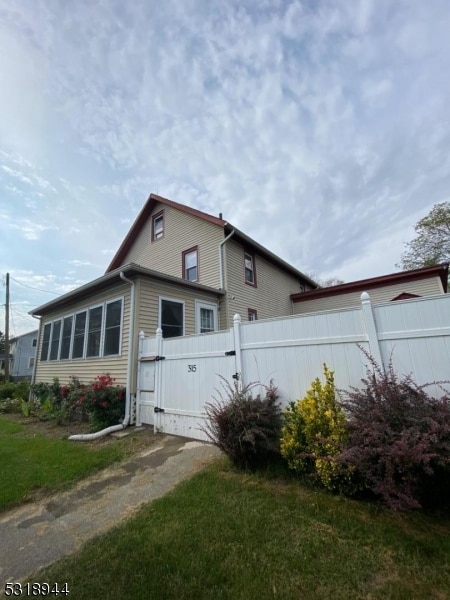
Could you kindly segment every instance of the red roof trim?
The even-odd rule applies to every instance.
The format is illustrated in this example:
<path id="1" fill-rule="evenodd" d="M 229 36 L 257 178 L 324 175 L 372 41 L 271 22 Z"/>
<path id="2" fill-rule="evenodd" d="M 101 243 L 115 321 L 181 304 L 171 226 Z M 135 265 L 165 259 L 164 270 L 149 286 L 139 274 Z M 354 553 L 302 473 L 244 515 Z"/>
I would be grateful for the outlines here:
<path id="1" fill-rule="evenodd" d="M 295 303 L 317 298 L 341 295 L 351 292 L 361 292 L 380 287 L 380 285 L 393 285 L 399 283 L 424 279 L 434 276 L 439 276 L 442 283 L 444 292 L 447 293 L 447 287 L 449 264 L 445 263 L 440 265 L 390 274 L 373 278 L 365 279 L 310 291 L 292 294 L 290 298 Z"/>
<path id="2" fill-rule="evenodd" d="M 125 258 L 137 236 L 146 222 L 157 203 L 172 207 L 182 211 L 186 213 L 222 227 L 227 223 L 222 219 L 218 218 L 203 212 L 152 193 L 147 200 L 144 206 L 137 217 L 105 272 L 106 274 L 120 266 Z"/>

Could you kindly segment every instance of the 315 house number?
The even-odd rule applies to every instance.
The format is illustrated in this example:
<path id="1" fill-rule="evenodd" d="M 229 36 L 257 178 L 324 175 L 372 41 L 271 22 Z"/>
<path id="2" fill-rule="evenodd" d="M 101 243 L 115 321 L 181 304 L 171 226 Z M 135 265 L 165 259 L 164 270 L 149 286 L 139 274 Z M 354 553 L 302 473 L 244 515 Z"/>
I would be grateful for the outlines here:
<path id="1" fill-rule="evenodd" d="M 197 365 L 193 364 L 194 365 L 190 364 L 188 366 L 188 372 L 193 373 L 195 373 L 197 370 Z"/>

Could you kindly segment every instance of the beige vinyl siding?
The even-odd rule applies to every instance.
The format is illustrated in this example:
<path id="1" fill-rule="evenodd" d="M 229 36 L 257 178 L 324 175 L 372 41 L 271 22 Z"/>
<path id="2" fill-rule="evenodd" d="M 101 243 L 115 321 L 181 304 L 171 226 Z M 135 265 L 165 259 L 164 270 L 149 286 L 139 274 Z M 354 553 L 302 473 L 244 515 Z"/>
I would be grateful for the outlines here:
<path id="1" fill-rule="evenodd" d="M 41 318 L 41 325 L 36 358 L 36 382 L 51 382 L 57 376 L 62 384 L 68 384 L 71 376 L 76 376 L 84 383 L 89 383 L 98 375 L 107 373 L 116 378 L 117 385 L 126 385 L 130 306 L 130 285 L 119 284 L 102 292 L 93 295 L 86 299 L 74 303 L 64 308 L 47 314 Z M 110 300 L 118 299 L 123 298 L 124 303 L 122 317 L 121 346 L 121 355 L 112 357 L 51 361 L 40 361 L 44 327 L 46 323 L 75 313 Z"/>
<path id="2" fill-rule="evenodd" d="M 390 301 L 402 293 L 408 293 L 420 296 L 426 296 L 442 294 L 443 290 L 441 281 L 439 277 L 429 277 L 431 278 L 410 282 L 412 281 L 367 290 L 373 304 Z M 361 291 L 349 293 L 302 301 L 293 304 L 294 314 L 303 314 L 327 310 L 347 308 L 354 306 L 359 306 L 361 302 Z"/>
<path id="3" fill-rule="evenodd" d="M 219 245 L 223 238 L 223 228 L 219 226 L 171 207 L 158 203 L 134 242 L 132 247 L 124 259 L 123 264 L 131 262 L 142 266 L 151 269 L 177 277 L 183 278 L 182 267 L 182 252 L 198 245 L 198 255 L 199 283 L 216 288 L 220 288 L 219 273 Z M 164 238 L 152 242 L 152 216 L 160 212 L 164 209 Z"/>
<path id="4" fill-rule="evenodd" d="M 225 253 L 226 257 L 225 264 L 228 311 L 228 328 L 233 324 L 233 317 L 236 313 L 240 314 L 243 321 L 248 321 L 248 308 L 256 310 L 258 319 L 288 316 L 292 314 L 292 304 L 289 296 L 301 290 L 299 279 L 256 254 L 254 264 L 256 275 L 256 287 L 246 284 L 244 274 L 244 246 L 231 239 L 225 245 Z"/>
<path id="5" fill-rule="evenodd" d="M 210 294 L 159 281 L 146 279 L 141 279 L 139 283 L 138 324 L 139 331 L 144 331 L 146 336 L 151 336 L 155 335 L 158 324 L 159 296 L 183 302 L 185 305 L 185 335 L 190 335 L 195 334 L 195 300 L 207 302 L 216 304 L 221 310 L 224 304 L 223 296 L 221 300 L 214 294 Z M 218 309 L 219 323 L 221 311 Z"/>

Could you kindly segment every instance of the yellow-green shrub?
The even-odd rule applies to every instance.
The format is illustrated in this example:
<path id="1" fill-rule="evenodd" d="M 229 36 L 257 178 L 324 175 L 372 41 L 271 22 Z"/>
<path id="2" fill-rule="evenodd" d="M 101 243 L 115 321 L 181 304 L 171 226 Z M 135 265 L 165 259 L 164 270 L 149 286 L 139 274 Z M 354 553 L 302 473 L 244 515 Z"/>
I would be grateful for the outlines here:
<path id="1" fill-rule="evenodd" d="M 351 474 L 336 457 L 341 453 L 346 434 L 345 421 L 344 415 L 336 400 L 334 373 L 324 363 L 323 368 L 325 384 L 318 377 L 313 381 L 304 398 L 291 403 L 285 412 L 285 418 L 280 445 L 282 454 L 289 466 L 300 474 L 312 474 L 327 488 L 331 490 L 338 490 L 350 484 Z"/>

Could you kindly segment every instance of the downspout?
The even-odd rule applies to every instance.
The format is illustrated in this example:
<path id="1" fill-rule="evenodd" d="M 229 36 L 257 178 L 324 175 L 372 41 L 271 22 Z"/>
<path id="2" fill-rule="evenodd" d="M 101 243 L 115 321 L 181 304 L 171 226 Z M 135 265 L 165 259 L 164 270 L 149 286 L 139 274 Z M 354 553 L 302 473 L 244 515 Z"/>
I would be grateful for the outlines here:
<path id="1" fill-rule="evenodd" d="M 111 433 L 125 429 L 129 424 L 131 417 L 131 395 L 130 391 L 131 387 L 132 371 L 134 347 L 135 312 L 135 282 L 127 278 L 121 270 L 120 278 L 131 285 L 130 304 L 130 323 L 128 349 L 127 369 L 126 390 L 126 397 L 125 414 L 124 419 L 121 424 L 111 426 L 107 428 L 91 434 L 80 434 L 71 436 L 67 439 L 74 441 L 88 441 L 97 439 L 105 436 Z"/>
<path id="2" fill-rule="evenodd" d="M 223 256 L 222 249 L 225 243 L 235 234 L 235 230 L 233 229 L 229 235 L 219 244 L 219 257 L 220 279 L 220 284 L 222 289 L 225 289 L 224 275 L 223 262 Z"/>
<path id="3" fill-rule="evenodd" d="M 38 353 L 41 336 L 41 326 L 42 322 L 40 317 L 37 317 L 34 315 L 31 316 L 39 321 L 38 332 L 37 343 L 36 345 L 35 358 L 32 376 L 31 380 L 31 384 L 34 384 L 36 379 L 36 374 L 38 358 Z M 30 392 L 30 397 L 31 395 L 31 390 Z"/>

